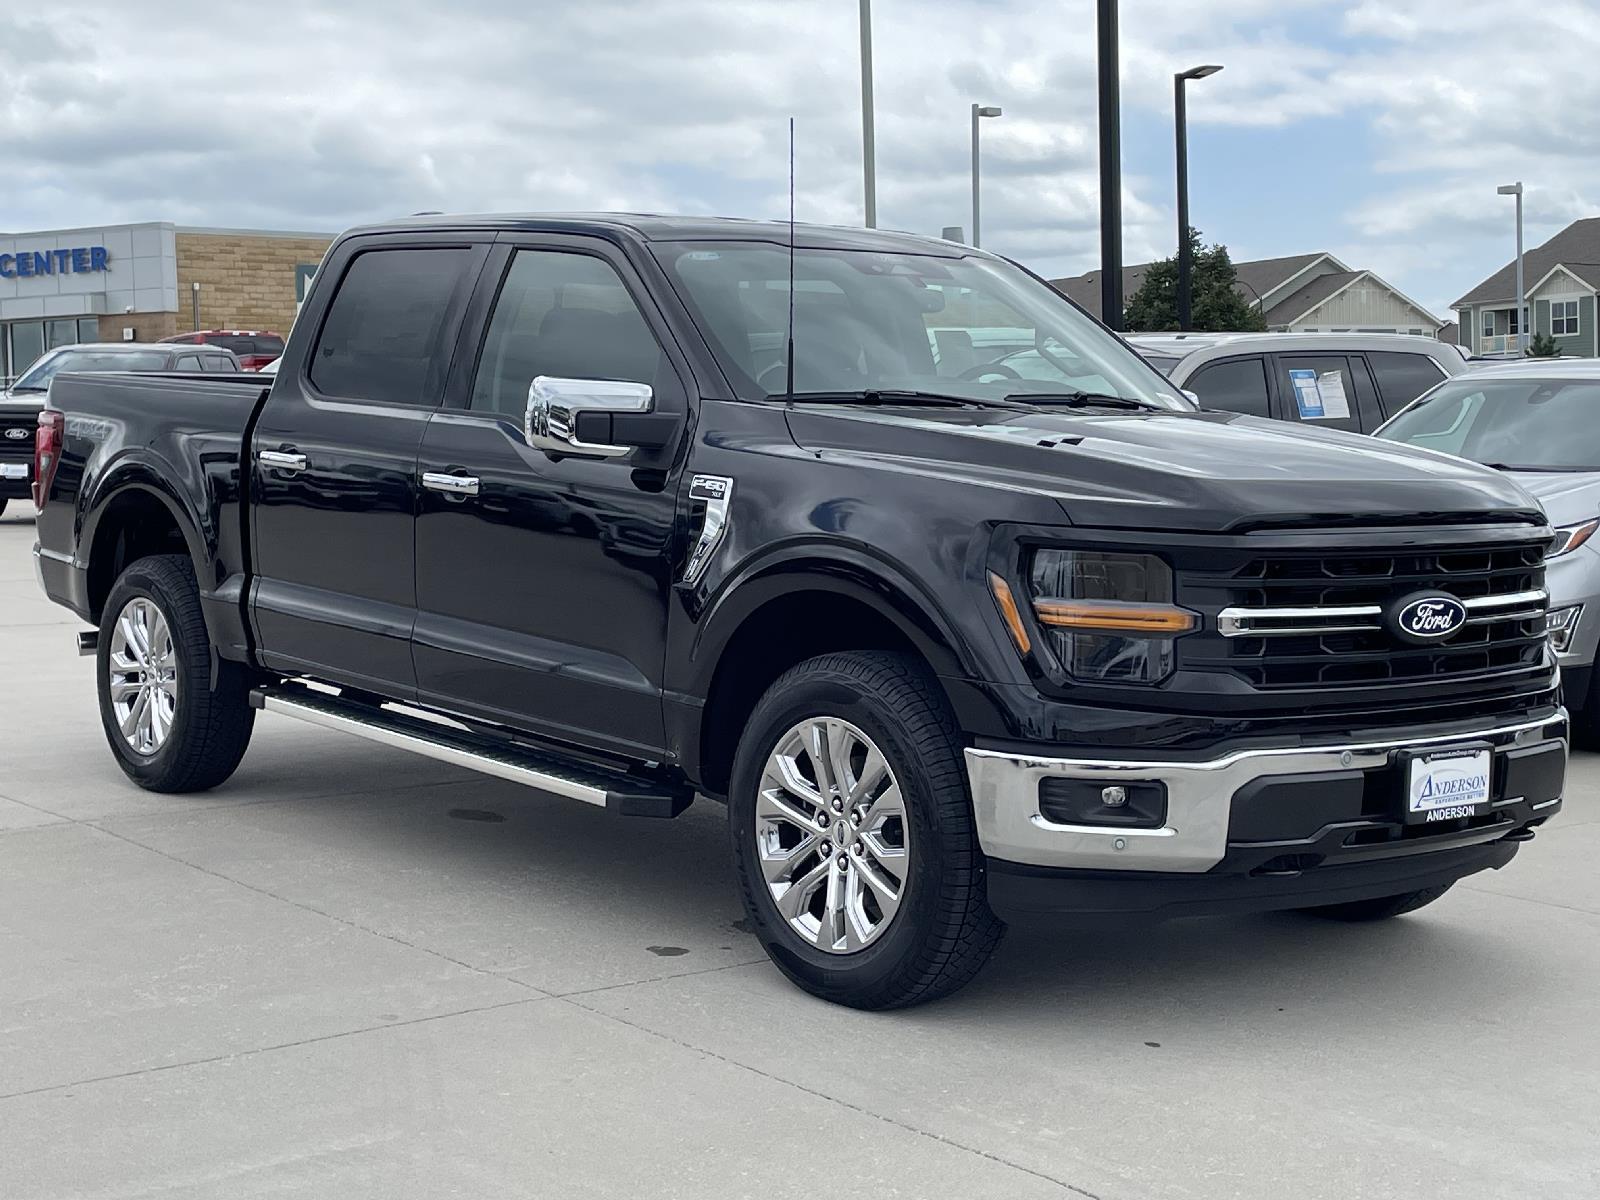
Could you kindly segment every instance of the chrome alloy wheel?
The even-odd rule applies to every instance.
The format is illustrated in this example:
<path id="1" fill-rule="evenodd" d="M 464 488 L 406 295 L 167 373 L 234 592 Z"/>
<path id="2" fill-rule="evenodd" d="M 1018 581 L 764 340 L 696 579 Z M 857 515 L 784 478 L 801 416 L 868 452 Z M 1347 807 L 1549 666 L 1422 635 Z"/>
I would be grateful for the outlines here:
<path id="1" fill-rule="evenodd" d="M 107 662 L 108 686 L 113 713 L 124 740 L 136 754 L 147 757 L 157 754 L 170 736 L 178 699 L 176 651 L 166 619 L 156 604 L 147 598 L 138 597 L 128 602 L 116 621 Z"/>
<path id="2" fill-rule="evenodd" d="M 757 853 L 772 901 L 791 928 L 808 942 L 827 953 L 849 954 L 869 946 L 887 930 L 902 902 L 909 879 L 911 846 L 908 816 L 898 781 L 881 751 L 858 727 L 837 718 L 817 717 L 800 722 L 779 739 L 764 768 L 755 808 Z"/>

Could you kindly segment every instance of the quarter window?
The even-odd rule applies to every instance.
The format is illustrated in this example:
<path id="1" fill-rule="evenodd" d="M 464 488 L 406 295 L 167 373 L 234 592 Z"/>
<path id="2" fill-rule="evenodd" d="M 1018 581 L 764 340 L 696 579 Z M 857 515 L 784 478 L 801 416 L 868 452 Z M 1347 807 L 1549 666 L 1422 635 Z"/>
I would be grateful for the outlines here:
<path id="1" fill-rule="evenodd" d="M 1196 394 L 1202 407 L 1251 415 L 1265 418 L 1270 415 L 1265 367 L 1261 358 L 1242 358 L 1210 364 L 1201 368 L 1182 386 Z"/>
<path id="2" fill-rule="evenodd" d="M 331 304 L 313 353 L 309 379 L 320 392 L 337 397 L 416 405 L 436 404 L 442 382 L 445 342 L 451 331 L 451 302 L 473 252 L 465 248 L 397 248 L 363 252 L 353 259 Z"/>
<path id="3" fill-rule="evenodd" d="M 1553 336 L 1571 336 L 1579 333 L 1579 302 L 1575 299 L 1570 300 L 1554 301 L 1551 304 L 1551 330 Z"/>
<path id="4" fill-rule="evenodd" d="M 525 411 L 530 384 L 536 376 L 617 380 L 648 384 L 660 392 L 671 372 L 660 346 L 618 273 L 601 258 L 576 252 L 518 250 L 499 293 L 483 344 L 471 400 L 471 408 L 509 417 L 520 423 Z"/>

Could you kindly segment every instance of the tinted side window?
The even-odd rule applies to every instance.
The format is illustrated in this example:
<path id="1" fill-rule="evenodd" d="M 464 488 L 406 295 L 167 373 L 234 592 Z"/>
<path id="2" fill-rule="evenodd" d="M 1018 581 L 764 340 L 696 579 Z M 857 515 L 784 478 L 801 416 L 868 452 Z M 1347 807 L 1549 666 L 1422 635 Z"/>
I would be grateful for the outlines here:
<path id="1" fill-rule="evenodd" d="M 1247 414 L 1264 418 L 1269 416 L 1268 388 L 1265 367 L 1261 358 L 1241 358 L 1209 364 L 1201 368 L 1182 386 L 1198 395 L 1201 407 Z"/>
<path id="2" fill-rule="evenodd" d="M 275 357 L 281 356 L 285 347 L 284 339 L 276 336 L 258 336 L 253 340 L 254 348 L 253 353 L 260 355 L 269 355 Z"/>
<path id="3" fill-rule="evenodd" d="M 199 357 L 194 355 L 185 355 L 179 357 L 174 365 L 174 369 L 181 372 L 197 372 L 201 370 L 201 362 Z"/>
<path id="4" fill-rule="evenodd" d="M 439 372 L 435 370 L 445 350 L 452 297 L 471 256 L 470 249 L 396 249 L 366 251 L 354 258 L 331 303 L 312 356 L 310 379 L 317 389 L 332 396 L 422 405 L 435 403 Z"/>
<path id="5" fill-rule="evenodd" d="M 202 370 L 212 372 L 232 372 L 236 370 L 233 360 L 221 355 L 206 355 L 201 358 Z"/>
<path id="6" fill-rule="evenodd" d="M 1432 358 L 1427 355 L 1392 351 L 1388 352 L 1368 352 L 1366 356 L 1376 381 L 1382 404 L 1387 414 L 1391 416 L 1446 377 Z"/>
<path id="7" fill-rule="evenodd" d="M 495 304 L 479 360 L 471 401 L 472 409 L 499 413 L 520 423 L 526 407 L 529 385 L 536 376 L 620 380 L 649 384 L 660 393 L 670 376 L 670 365 L 618 274 L 604 260 L 580 253 L 522 250 L 516 253 Z"/>
<path id="8" fill-rule="evenodd" d="M 227 335 L 209 339 L 209 344 L 221 346 L 237 355 L 246 355 L 255 353 L 255 340 L 251 337 Z"/>

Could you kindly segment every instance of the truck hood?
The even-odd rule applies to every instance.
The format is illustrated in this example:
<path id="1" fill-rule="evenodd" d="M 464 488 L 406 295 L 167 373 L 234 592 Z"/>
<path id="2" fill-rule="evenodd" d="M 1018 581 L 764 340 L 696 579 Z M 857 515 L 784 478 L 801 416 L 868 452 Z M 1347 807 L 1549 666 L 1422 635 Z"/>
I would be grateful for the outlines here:
<path id="1" fill-rule="evenodd" d="M 1056 499 L 1071 523 L 1089 527 L 1218 532 L 1247 528 L 1497 519 L 1542 520 L 1538 507 L 1516 481 L 1501 473 L 1458 458 L 1362 436 L 1223 413 L 1131 413 L 1051 409 L 1036 411 L 879 409 L 842 405 L 807 405 L 789 410 L 791 433 L 803 449 L 879 467 L 1012 491 L 1028 491 Z M 974 512 L 974 519 L 1004 515 Z"/>
<path id="2" fill-rule="evenodd" d="M 0 394 L 0 411 L 17 412 L 38 412 L 43 409 L 47 393 L 24 392 L 19 394 L 4 389 Z"/>
<path id="3" fill-rule="evenodd" d="M 1541 503 L 1553 526 L 1561 526 L 1581 523 L 1600 516 L 1600 472 L 1513 472 L 1511 477 Z"/>

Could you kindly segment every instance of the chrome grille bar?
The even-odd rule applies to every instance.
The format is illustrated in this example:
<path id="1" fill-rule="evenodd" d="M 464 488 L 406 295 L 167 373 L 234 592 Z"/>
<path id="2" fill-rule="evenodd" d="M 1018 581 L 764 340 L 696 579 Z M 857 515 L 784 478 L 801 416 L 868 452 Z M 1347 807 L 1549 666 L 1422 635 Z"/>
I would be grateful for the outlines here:
<path id="1" fill-rule="evenodd" d="M 1250 637 L 1303 636 L 1336 633 L 1381 631 L 1384 608 L 1378 605 L 1263 608 L 1231 607 L 1223 609 L 1217 616 L 1218 633 L 1227 638 Z M 1460 602 L 1471 613 L 1469 624 L 1481 624 L 1539 616 L 1548 600 L 1548 592 L 1535 590 L 1470 598 Z"/>

